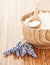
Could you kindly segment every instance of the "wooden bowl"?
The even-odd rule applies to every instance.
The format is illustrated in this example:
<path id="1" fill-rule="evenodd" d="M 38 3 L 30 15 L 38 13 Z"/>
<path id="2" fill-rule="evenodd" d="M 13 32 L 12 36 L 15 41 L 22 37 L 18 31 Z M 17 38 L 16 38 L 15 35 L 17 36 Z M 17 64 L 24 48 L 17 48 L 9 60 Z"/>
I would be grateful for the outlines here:
<path id="1" fill-rule="evenodd" d="M 31 43 L 37 48 L 42 49 L 50 49 L 50 29 L 44 30 L 40 30 L 32 28 L 29 27 L 24 25 L 23 22 L 25 19 L 35 14 L 33 13 L 35 12 L 30 12 L 32 13 L 29 13 L 23 16 L 21 20 L 21 21 L 23 25 L 23 34 L 25 39 Z M 47 11 L 42 11 L 45 12 Z M 48 12 L 49 12 L 49 11 L 48 10 Z"/>

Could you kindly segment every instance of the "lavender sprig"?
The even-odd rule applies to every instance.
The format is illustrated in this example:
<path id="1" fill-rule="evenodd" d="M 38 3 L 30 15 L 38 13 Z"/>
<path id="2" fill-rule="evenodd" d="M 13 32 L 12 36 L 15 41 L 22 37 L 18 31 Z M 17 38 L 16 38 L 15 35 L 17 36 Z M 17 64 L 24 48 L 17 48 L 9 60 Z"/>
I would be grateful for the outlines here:
<path id="1" fill-rule="evenodd" d="M 25 39 L 23 42 L 18 42 L 15 48 L 14 46 L 12 49 L 10 49 L 3 53 L 5 57 L 6 56 L 12 53 L 15 53 L 17 57 L 18 56 L 24 57 L 27 53 L 28 54 L 32 56 L 32 57 L 37 58 L 37 56 L 34 51 L 32 44 L 27 42 Z"/>

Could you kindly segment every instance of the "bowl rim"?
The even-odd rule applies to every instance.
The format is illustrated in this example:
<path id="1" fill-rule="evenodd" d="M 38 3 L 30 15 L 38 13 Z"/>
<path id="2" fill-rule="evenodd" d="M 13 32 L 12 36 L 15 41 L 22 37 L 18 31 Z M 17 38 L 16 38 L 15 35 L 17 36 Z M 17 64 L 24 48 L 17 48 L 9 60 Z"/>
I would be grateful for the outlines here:
<path id="1" fill-rule="evenodd" d="M 30 16 L 34 15 L 34 11 L 30 12 L 24 15 L 24 16 L 22 16 L 21 21 L 22 24 L 26 27 L 30 28 L 30 29 L 34 29 L 34 30 L 41 30 L 41 29 L 31 28 L 31 27 L 27 26 L 22 22 L 25 21 L 26 18 L 29 18 Z M 42 11 L 42 12 L 49 12 L 50 13 L 50 10 L 40 10 L 40 11 L 38 11 L 38 14 L 39 12 Z M 42 29 L 43 30 L 43 29 Z M 48 29 L 47 30 L 48 30 Z M 50 29 L 49 30 L 50 30 Z"/>

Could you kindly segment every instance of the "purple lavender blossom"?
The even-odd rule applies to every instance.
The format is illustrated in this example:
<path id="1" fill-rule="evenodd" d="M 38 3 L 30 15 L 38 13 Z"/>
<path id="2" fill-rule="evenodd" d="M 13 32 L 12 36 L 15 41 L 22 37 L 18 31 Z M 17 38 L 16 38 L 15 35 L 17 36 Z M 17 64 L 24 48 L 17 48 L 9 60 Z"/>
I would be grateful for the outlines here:
<path id="1" fill-rule="evenodd" d="M 15 53 L 17 57 L 18 56 L 24 57 L 27 53 L 28 54 L 32 56 L 32 57 L 37 58 L 37 56 L 34 51 L 32 44 L 25 41 L 23 42 L 18 42 L 15 48 L 14 46 L 13 48 L 8 50 L 3 53 L 5 57 L 6 56 L 12 53 Z"/>

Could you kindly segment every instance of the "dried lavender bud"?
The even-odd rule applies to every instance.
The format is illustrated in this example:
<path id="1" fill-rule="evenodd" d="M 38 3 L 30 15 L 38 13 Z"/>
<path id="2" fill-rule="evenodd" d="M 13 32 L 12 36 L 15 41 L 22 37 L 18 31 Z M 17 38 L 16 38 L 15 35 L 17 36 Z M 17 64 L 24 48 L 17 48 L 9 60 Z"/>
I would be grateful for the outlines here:
<path id="1" fill-rule="evenodd" d="M 15 53 L 14 49 L 10 49 L 11 53 Z"/>
<path id="2" fill-rule="evenodd" d="M 27 49 L 27 53 L 35 58 L 37 58 L 37 56 L 32 48 L 28 48 L 30 49 Z"/>
<path id="3" fill-rule="evenodd" d="M 33 48 L 32 44 L 30 42 L 28 45 L 29 48 Z"/>
<path id="4" fill-rule="evenodd" d="M 16 48 L 20 49 L 21 47 L 21 43 L 19 41 L 16 46 Z"/>
<path id="5" fill-rule="evenodd" d="M 22 43 L 18 41 L 16 45 L 17 46 Z"/>
<path id="6" fill-rule="evenodd" d="M 3 52 L 4 56 L 7 56 L 8 54 L 7 50 L 6 52 Z"/>
<path id="7" fill-rule="evenodd" d="M 19 52 L 21 47 L 21 44 L 19 47 L 19 45 L 13 48 L 13 49 L 16 54 L 16 56 L 20 56 Z"/>
<path id="8" fill-rule="evenodd" d="M 4 54 L 6 56 L 8 55 L 11 54 L 11 50 L 8 50 L 2 54 Z"/>
<path id="9" fill-rule="evenodd" d="M 13 47 L 13 51 L 15 52 L 17 48 L 18 47 Z"/>
<path id="10" fill-rule="evenodd" d="M 37 56 L 34 52 L 32 55 L 33 58 L 37 58 Z"/>
<path id="11" fill-rule="evenodd" d="M 34 51 L 32 48 L 28 48 L 30 49 L 27 49 L 28 54 L 31 55 L 33 55 L 31 54 L 35 52 Z"/>
<path id="12" fill-rule="evenodd" d="M 27 49 L 28 47 L 28 43 L 25 43 L 21 46 L 24 47 Z"/>
<path id="13" fill-rule="evenodd" d="M 20 52 L 20 56 L 23 57 L 27 52 L 27 47 L 21 46 Z"/>
<path id="14" fill-rule="evenodd" d="M 13 48 L 13 49 L 17 57 L 18 55 L 19 57 L 19 49 L 16 47 Z"/>

